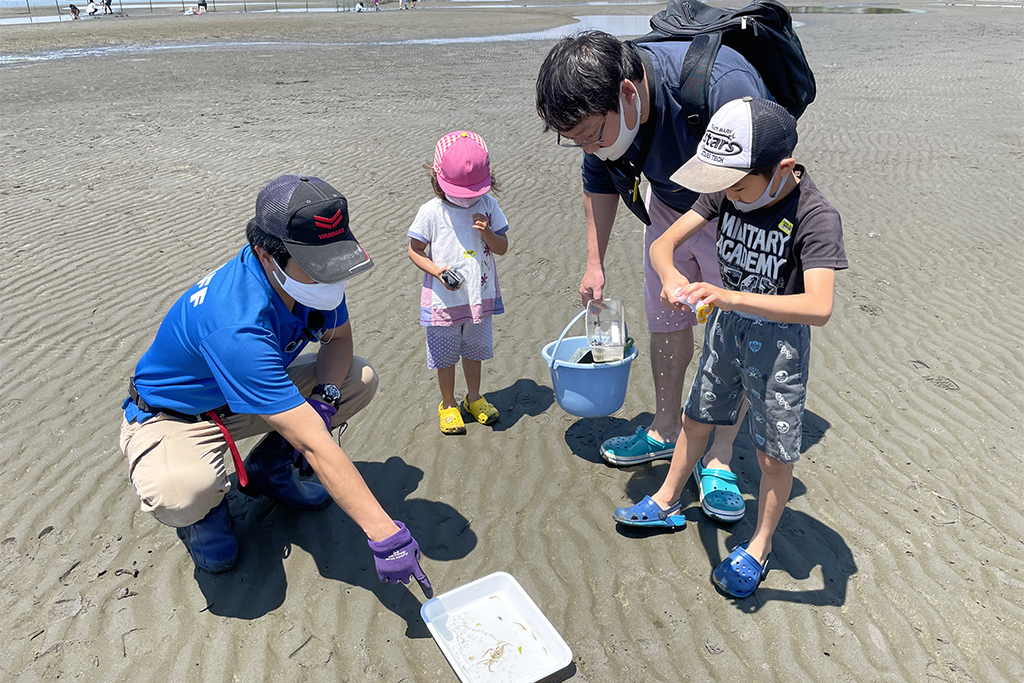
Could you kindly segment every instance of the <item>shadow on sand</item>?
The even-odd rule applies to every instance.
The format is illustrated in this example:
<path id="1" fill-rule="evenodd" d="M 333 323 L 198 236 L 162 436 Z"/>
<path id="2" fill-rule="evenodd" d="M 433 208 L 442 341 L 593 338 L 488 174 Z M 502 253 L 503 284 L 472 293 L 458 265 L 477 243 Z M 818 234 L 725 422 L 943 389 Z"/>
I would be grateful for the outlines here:
<path id="1" fill-rule="evenodd" d="M 780 600 L 815 605 L 841 605 L 845 603 L 849 579 L 857 570 L 850 548 L 838 533 L 806 513 L 787 507 L 774 537 L 768 571 L 784 571 L 798 581 L 810 578 L 814 567 L 820 566 L 823 586 L 815 590 L 783 590 L 761 587 L 750 597 L 743 599 L 729 598 L 739 610 L 754 613 L 770 600 Z M 729 535 L 724 546 L 730 549 L 751 538 L 756 525 L 760 470 L 748 429 L 745 424 L 735 442 L 732 468 L 738 476 L 741 493 L 751 495 L 744 518 L 732 525 L 712 522 L 701 511 L 696 485 L 691 478 L 682 492 L 683 512 L 689 527 L 695 524 L 709 559 L 709 588 L 711 573 L 724 558 L 720 556 L 718 536 L 721 529 Z M 602 463 L 599 452 L 600 445 L 606 438 L 631 434 L 639 427 L 649 425 L 653 415 L 644 413 L 629 421 L 618 418 L 591 418 L 578 420 L 566 432 L 565 441 L 575 455 L 590 462 Z M 626 485 L 627 497 L 635 502 L 657 490 L 667 475 L 670 462 L 663 460 L 625 468 L 632 476 Z M 821 441 L 831 425 L 823 418 L 806 409 L 803 419 L 801 454 Z M 645 529 L 620 525 L 616 532 L 627 538 L 643 538 L 654 534 L 679 533 L 670 529 Z M 805 494 L 806 486 L 795 477 L 790 500 Z"/>
<path id="2" fill-rule="evenodd" d="M 372 592 L 382 605 L 407 621 L 406 636 L 412 638 L 426 638 L 430 636 L 418 612 L 422 601 L 419 584 L 413 579 L 408 586 L 384 585 L 379 582 L 365 535 L 335 503 L 316 511 L 291 510 L 265 497 L 250 499 L 232 490 L 228 497 L 235 528 L 241 546 L 238 565 L 231 571 L 217 576 L 195 570 L 195 578 L 206 599 L 210 613 L 243 619 L 256 619 L 281 606 L 286 598 L 287 582 L 283 560 L 291 554 L 293 547 L 301 547 L 313 557 L 320 576 L 340 582 L 345 590 L 356 587 Z M 468 519 L 447 503 L 407 497 L 417 489 L 424 471 L 407 464 L 396 456 L 382 463 L 356 463 L 357 468 L 384 508 L 397 519 L 404 521 L 418 542 L 423 555 L 437 562 L 464 558 L 476 545 L 476 535 L 468 526 Z"/>

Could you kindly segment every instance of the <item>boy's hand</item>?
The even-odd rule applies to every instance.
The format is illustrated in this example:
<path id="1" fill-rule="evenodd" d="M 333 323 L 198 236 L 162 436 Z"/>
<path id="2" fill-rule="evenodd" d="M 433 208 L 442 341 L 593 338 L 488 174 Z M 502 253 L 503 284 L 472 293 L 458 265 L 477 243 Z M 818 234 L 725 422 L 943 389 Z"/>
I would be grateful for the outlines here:
<path id="1" fill-rule="evenodd" d="M 478 213 L 474 213 L 472 217 L 474 221 L 472 227 L 480 231 L 484 231 L 490 228 L 490 216 L 488 215 Z"/>
<path id="2" fill-rule="evenodd" d="M 676 295 L 676 291 L 691 284 L 687 279 L 677 272 L 675 274 L 663 280 L 663 285 L 660 296 L 662 302 L 667 308 L 680 310 L 683 306 Z"/>
<path id="3" fill-rule="evenodd" d="M 732 310 L 735 305 L 735 292 L 728 290 L 703 282 L 694 282 L 683 287 L 680 298 L 696 302 L 702 301 L 706 304 L 716 306 L 724 310 Z"/>

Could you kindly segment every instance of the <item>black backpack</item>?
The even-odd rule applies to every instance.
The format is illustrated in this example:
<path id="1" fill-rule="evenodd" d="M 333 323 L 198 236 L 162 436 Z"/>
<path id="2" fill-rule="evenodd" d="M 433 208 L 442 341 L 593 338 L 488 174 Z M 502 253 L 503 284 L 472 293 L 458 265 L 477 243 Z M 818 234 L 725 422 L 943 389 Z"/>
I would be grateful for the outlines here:
<path id="1" fill-rule="evenodd" d="M 694 111 L 687 118 L 695 140 L 700 140 L 713 113 L 708 111 L 708 88 L 712 66 L 722 45 L 732 48 L 746 58 L 758 72 L 773 98 L 796 118 L 800 117 L 816 95 L 815 81 L 801 44 L 793 28 L 789 9 L 777 0 L 756 0 L 739 10 L 712 7 L 697 0 L 670 0 L 667 7 L 650 19 L 652 31 L 633 42 L 639 43 L 680 39 L 693 40 L 683 64 L 682 93 Z"/>
<path id="2" fill-rule="evenodd" d="M 758 72 L 772 97 L 797 119 L 816 96 L 815 81 L 799 40 L 794 31 L 789 9 L 777 0 L 756 0 L 739 10 L 712 7 L 697 0 L 670 0 L 668 6 L 650 19 L 652 31 L 632 43 L 640 43 L 682 39 L 691 41 L 681 71 L 681 90 L 688 108 L 687 125 L 694 140 L 701 140 L 713 112 L 709 112 L 708 91 L 712 67 L 721 46 L 726 45 L 743 55 Z M 613 182 L 627 207 L 648 226 L 650 220 L 639 193 L 639 179 L 653 134 L 653 118 L 649 127 L 642 127 L 640 156 L 636 162 L 621 160 L 606 162 Z M 639 51 L 648 72 L 652 69 L 644 52 Z"/>

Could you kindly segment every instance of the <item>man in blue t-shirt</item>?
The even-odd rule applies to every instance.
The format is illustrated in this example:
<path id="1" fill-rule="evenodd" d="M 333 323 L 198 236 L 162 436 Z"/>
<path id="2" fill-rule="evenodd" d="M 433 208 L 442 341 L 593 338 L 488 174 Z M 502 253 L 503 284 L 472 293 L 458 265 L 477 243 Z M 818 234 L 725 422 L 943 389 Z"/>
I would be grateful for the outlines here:
<path id="1" fill-rule="evenodd" d="M 350 232 L 347 199 L 322 179 L 287 174 L 276 179 L 260 191 L 246 233 L 249 243 L 233 259 L 202 278 L 175 302 L 159 327 L 155 340 L 136 366 L 125 402 L 120 441 L 142 509 L 162 523 L 176 528 L 198 568 L 218 573 L 233 568 L 239 552 L 224 494 L 231 488 L 223 460 L 230 450 L 242 493 L 268 496 L 292 508 L 310 509 L 336 502 L 366 532 L 381 582 L 408 580 L 412 575 L 429 590 L 429 583 L 419 564 L 419 547 L 403 523 L 390 519 L 347 456 L 329 433 L 367 405 L 377 389 L 377 375 L 366 361 L 353 355 L 353 339 L 345 297 L 346 279 L 372 268 L 372 261 Z M 268 432 L 243 462 L 234 441 Z M 296 467 L 316 472 L 320 483 L 298 478 Z M 310 341 L 319 341 L 317 355 L 298 356 Z"/>
<path id="2" fill-rule="evenodd" d="M 601 445 L 601 456 L 612 465 L 627 466 L 671 456 L 681 427 L 681 410 L 685 371 L 693 355 L 695 315 L 688 309 L 678 310 L 665 307 L 660 300 L 661 283 L 649 260 L 649 246 L 689 209 L 699 195 L 673 182 L 669 177 L 695 154 L 698 143 L 687 126 L 688 111 L 681 88 L 681 71 L 690 41 L 671 41 L 633 44 L 597 30 L 563 38 L 550 52 L 541 67 L 536 87 L 536 108 L 547 129 L 557 131 L 559 145 L 583 149 L 582 174 L 588 257 L 580 288 L 583 304 L 601 301 L 605 284 L 604 258 L 621 195 L 633 211 L 647 223 L 644 239 L 644 295 L 656 400 L 653 422 L 630 436 L 610 438 Z M 700 481 L 702 509 L 710 518 L 731 522 L 740 519 L 746 509 L 729 464 L 738 426 L 719 428 L 711 451 L 705 456 Z M 730 48 L 722 46 L 712 67 L 707 100 L 711 112 L 726 102 L 746 96 L 771 98 L 758 74 L 746 59 Z M 719 283 L 715 245 L 716 223 L 711 223 L 676 254 L 676 265 L 689 280 Z M 638 183 L 640 171 L 650 182 L 642 202 Z M 635 181 L 623 170 L 636 171 Z"/>

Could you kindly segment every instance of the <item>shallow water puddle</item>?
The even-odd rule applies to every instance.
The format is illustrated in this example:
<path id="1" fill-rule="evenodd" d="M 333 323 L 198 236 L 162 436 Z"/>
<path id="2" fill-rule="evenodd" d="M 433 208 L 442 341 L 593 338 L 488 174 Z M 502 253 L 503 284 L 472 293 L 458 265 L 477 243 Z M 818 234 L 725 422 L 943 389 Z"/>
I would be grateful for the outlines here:
<path id="1" fill-rule="evenodd" d="M 274 46 L 285 47 L 328 47 L 367 46 L 438 45 L 553 40 L 584 30 L 600 30 L 620 37 L 639 36 L 650 31 L 649 17 L 644 15 L 590 15 L 575 17 L 578 22 L 540 31 L 489 36 L 476 36 L 449 38 L 410 39 L 390 41 L 322 43 L 262 42 L 223 42 L 202 44 L 100 47 L 57 50 L 24 55 L 0 55 L 0 65 L 38 62 L 81 57 L 109 56 L 170 50 L 227 50 Z M 790 8 L 793 14 L 828 13 L 833 14 L 890 14 L 920 12 L 924 11 L 885 7 L 874 7 L 866 5 L 839 5 L 835 6 L 799 6 Z M 643 0 L 635 3 L 623 2 L 589 2 L 582 5 L 651 4 Z M 542 7 L 546 5 L 492 5 L 490 9 L 533 7 Z M 0 24 L 25 23 L 26 19 L 0 20 Z M 482 0 L 485 2 L 501 2 L 505 0 Z M 461 0 L 469 3 L 481 0 Z M 793 26 L 803 25 L 795 20 Z"/>

